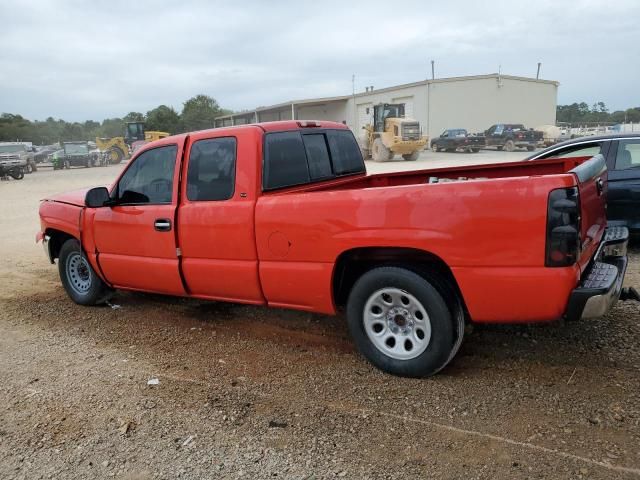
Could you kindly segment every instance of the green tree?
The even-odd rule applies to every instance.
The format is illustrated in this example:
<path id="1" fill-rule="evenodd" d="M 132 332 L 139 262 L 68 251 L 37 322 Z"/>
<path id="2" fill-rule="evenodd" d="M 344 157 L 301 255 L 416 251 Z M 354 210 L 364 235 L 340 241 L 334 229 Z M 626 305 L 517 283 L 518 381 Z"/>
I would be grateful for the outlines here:
<path id="1" fill-rule="evenodd" d="M 124 135 L 124 123 L 123 119 L 119 118 L 104 119 L 99 130 L 99 137 L 116 137 Z"/>
<path id="2" fill-rule="evenodd" d="M 178 133 L 181 129 L 180 127 L 181 121 L 180 117 L 174 109 L 165 105 L 161 105 L 147 112 L 146 117 L 146 130 L 170 132 L 172 134 Z"/>
<path id="3" fill-rule="evenodd" d="M 124 116 L 123 120 L 126 122 L 137 122 L 144 121 L 145 119 L 143 114 L 139 112 L 130 112 Z"/>
<path id="4" fill-rule="evenodd" d="M 209 96 L 201 94 L 187 100 L 184 104 L 181 115 L 182 125 L 186 131 L 202 130 L 214 127 L 214 118 L 220 115 L 221 110 L 216 100 Z"/>

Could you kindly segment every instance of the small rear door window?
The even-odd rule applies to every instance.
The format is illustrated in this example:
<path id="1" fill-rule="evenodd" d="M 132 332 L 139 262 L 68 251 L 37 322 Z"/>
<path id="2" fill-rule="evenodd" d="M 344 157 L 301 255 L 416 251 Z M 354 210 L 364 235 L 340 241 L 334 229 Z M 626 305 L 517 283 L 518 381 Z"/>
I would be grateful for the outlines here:
<path id="1" fill-rule="evenodd" d="M 233 136 L 196 141 L 191 148 L 187 176 L 187 198 L 191 201 L 217 201 L 230 199 L 233 195 L 235 183 L 236 140 Z"/>
<path id="2" fill-rule="evenodd" d="M 308 183 L 310 180 L 310 176 L 306 158 L 305 147 L 303 143 L 301 134 L 297 131 L 280 132 L 267 135 L 264 168 L 264 174 L 263 185 L 265 189 L 272 189 Z"/>

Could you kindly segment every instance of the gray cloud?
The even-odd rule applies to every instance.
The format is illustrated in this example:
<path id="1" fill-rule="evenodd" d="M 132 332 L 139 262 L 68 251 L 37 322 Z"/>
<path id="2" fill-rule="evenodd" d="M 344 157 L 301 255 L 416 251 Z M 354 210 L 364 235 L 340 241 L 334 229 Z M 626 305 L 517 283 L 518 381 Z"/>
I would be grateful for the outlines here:
<path id="1" fill-rule="evenodd" d="M 86 2 L 69 0 L 53 2 L 26 0 L 0 5 L 0 111 L 19 113 L 36 120 L 52 116 L 72 120 L 97 119 L 122 115 L 130 111 L 146 111 L 164 102 L 180 111 L 183 101 L 199 92 L 214 96 L 222 106 L 236 110 L 300 98 L 349 94 L 352 74 L 356 74 L 356 89 L 363 90 L 365 85 L 386 86 L 423 79 L 430 73 L 430 59 L 435 59 L 437 77 L 494 73 L 500 65 L 505 74 L 534 76 L 538 60 L 543 62 L 542 77 L 560 81 L 559 103 L 605 101 L 612 110 L 640 104 L 634 88 L 640 73 L 640 34 L 635 24 L 640 16 L 640 3 L 633 1 L 600 2 L 592 1 L 462 1 L 439 4 L 405 0 L 392 12 L 388 1 L 350 2 L 338 1 L 308 2 L 110 1 Z"/>

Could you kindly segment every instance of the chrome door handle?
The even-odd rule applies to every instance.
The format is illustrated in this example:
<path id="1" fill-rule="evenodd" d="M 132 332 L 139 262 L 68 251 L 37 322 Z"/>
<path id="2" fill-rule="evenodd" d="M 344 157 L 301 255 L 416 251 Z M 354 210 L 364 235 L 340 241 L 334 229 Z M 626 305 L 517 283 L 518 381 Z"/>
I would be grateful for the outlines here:
<path id="1" fill-rule="evenodd" d="M 170 231 L 171 229 L 171 221 L 168 219 L 156 219 L 154 223 L 154 227 L 156 231 L 165 232 Z"/>

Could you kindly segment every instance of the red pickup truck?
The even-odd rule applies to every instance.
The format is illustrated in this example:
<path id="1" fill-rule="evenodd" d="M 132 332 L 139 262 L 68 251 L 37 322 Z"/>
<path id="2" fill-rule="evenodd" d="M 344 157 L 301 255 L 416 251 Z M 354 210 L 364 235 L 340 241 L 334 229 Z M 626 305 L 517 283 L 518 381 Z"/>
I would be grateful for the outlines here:
<path id="1" fill-rule="evenodd" d="M 607 171 L 602 157 L 549 160 L 368 175 L 354 135 L 344 125 L 331 122 L 286 121 L 208 130 L 169 137 L 143 146 L 111 186 L 57 195 L 43 201 L 40 208 L 41 230 L 38 234 L 52 263 L 57 259 L 61 281 L 70 298 L 83 306 L 104 302 L 115 288 L 286 308 L 332 314 L 345 309 L 349 328 L 359 350 L 380 369 L 403 376 L 426 376 L 438 372 L 453 358 L 462 340 L 465 322 L 516 323 L 601 316 L 619 299 L 627 262 L 626 249 L 628 234 L 626 228 L 606 229 L 605 204 Z"/>

